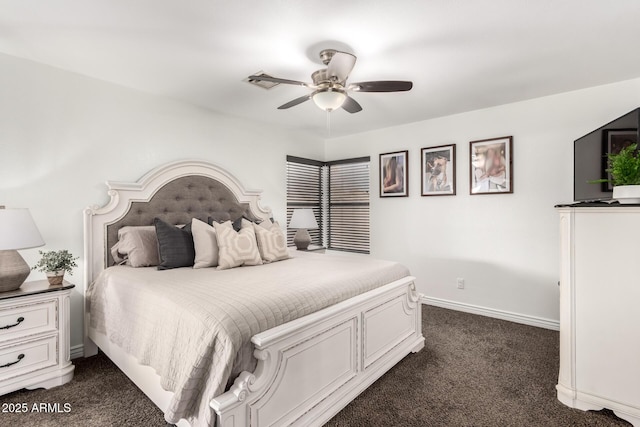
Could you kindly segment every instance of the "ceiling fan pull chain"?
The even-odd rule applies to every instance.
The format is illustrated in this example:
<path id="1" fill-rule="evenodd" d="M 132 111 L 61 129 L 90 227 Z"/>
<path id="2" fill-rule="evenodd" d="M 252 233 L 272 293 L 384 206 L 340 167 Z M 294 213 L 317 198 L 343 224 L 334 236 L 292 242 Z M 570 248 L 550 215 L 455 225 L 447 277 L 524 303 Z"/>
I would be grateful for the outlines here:
<path id="1" fill-rule="evenodd" d="M 331 114 L 331 110 L 326 110 L 326 122 L 328 137 L 331 137 L 331 118 L 330 120 Z"/>

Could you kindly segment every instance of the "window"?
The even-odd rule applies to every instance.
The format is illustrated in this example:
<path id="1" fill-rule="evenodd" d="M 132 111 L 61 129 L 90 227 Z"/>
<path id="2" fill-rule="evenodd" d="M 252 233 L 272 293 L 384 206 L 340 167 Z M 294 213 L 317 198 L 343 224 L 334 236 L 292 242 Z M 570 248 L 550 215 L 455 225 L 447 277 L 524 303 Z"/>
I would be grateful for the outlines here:
<path id="1" fill-rule="evenodd" d="M 369 241 L 369 158 L 352 159 L 328 163 L 329 172 L 328 223 L 328 247 L 333 249 L 369 253 L 370 246 Z"/>
<path id="2" fill-rule="evenodd" d="M 290 220 L 294 208 L 312 208 L 320 229 L 309 231 L 314 245 L 326 246 L 330 249 L 369 253 L 370 248 L 369 229 L 369 208 L 370 158 L 366 157 L 327 162 L 322 162 L 290 156 L 287 156 L 287 225 Z M 288 245 L 293 245 L 294 230 L 287 229 Z"/>
<path id="3" fill-rule="evenodd" d="M 288 246 L 293 246 L 293 238 L 296 230 L 288 228 L 294 208 L 311 208 L 316 216 L 319 228 L 314 230 L 308 230 L 312 240 L 310 244 L 314 245 L 323 246 L 323 224 L 321 211 L 323 190 L 322 192 L 322 169 L 324 164 L 318 161 L 290 156 L 287 156 L 287 242 Z"/>

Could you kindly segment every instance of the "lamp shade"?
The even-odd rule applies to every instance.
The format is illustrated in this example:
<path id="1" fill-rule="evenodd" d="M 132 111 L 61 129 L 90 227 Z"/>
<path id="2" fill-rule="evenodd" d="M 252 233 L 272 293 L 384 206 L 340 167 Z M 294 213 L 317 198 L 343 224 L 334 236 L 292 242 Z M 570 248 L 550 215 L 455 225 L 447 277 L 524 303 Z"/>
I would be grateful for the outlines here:
<path id="1" fill-rule="evenodd" d="M 5 209 L 0 207 L 0 250 L 12 250 L 25 249 L 43 246 L 45 243 L 42 238 L 28 209 Z"/>
<path id="2" fill-rule="evenodd" d="M 318 228 L 318 224 L 312 209 L 294 209 L 289 225 L 289 228 L 298 229 L 311 229 Z"/>
<path id="3" fill-rule="evenodd" d="M 312 98 L 314 102 L 317 106 L 323 110 L 328 111 L 332 111 L 336 109 L 341 107 L 344 102 L 346 98 L 346 94 L 344 92 L 336 90 L 320 90 L 313 95 Z"/>

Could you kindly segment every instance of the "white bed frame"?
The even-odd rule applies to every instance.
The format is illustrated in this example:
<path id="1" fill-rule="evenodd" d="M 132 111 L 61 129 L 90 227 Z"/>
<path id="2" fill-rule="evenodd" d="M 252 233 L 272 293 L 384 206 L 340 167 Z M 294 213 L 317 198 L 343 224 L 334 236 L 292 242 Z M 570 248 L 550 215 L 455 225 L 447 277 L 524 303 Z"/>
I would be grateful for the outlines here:
<path id="1" fill-rule="evenodd" d="M 274 426 L 289 425 L 312 426 L 321 425 L 329 420 L 371 384 L 409 353 L 421 350 L 425 344 L 421 329 L 421 308 L 413 277 L 406 277 L 369 292 L 256 335 L 252 339 L 258 364 L 254 373 L 242 372 L 229 391 L 212 400 L 210 405 L 215 412 L 217 425 L 223 427 Z M 225 184 L 236 196 L 239 202 L 248 203 L 253 214 L 262 220 L 271 217 L 271 211 L 260 206 L 260 191 L 246 191 L 236 178 L 218 166 L 200 161 L 178 161 L 156 168 L 134 183 L 107 182 L 110 201 L 103 207 L 89 207 L 84 213 L 85 249 L 85 289 L 106 266 L 106 226 L 123 217 L 133 201 L 148 201 L 162 186 L 179 177 L 197 175 L 209 177 Z M 163 412 L 168 406 L 173 394 L 160 386 L 160 378 L 151 367 L 140 365 L 136 359 L 109 341 L 106 336 L 89 327 L 89 311 L 85 298 L 85 356 L 95 355 L 99 347 Z M 189 426 L 184 418 L 177 425 Z"/>

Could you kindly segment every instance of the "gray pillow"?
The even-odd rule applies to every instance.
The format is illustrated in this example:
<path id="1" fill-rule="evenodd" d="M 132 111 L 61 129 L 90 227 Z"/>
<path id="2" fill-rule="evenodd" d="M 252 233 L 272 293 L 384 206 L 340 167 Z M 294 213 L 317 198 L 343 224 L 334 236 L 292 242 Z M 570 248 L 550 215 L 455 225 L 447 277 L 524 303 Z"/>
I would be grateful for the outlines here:
<path id="1" fill-rule="evenodd" d="M 223 223 L 224 222 L 230 220 L 230 214 L 227 212 L 214 212 L 209 216 L 208 217 L 208 221 L 207 221 L 209 225 L 213 225 L 213 222 Z"/>
<path id="2" fill-rule="evenodd" d="M 215 213 L 208 217 L 208 224 L 213 226 L 214 223 L 218 223 L 221 224 L 227 222 L 225 221 L 230 221 L 232 225 L 232 227 L 236 232 L 240 231 L 242 227 L 242 223 L 243 219 L 249 220 L 243 216 L 238 218 L 235 220 L 231 222 L 230 217 L 229 213 L 221 213 L 217 212 L 219 213 Z"/>
<path id="3" fill-rule="evenodd" d="M 190 223 L 182 228 L 177 227 L 158 218 L 154 218 L 154 223 L 158 244 L 158 248 L 160 263 L 157 270 L 162 270 L 190 266 L 194 265 L 195 252 Z"/>

